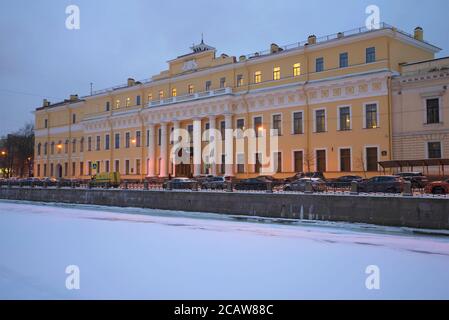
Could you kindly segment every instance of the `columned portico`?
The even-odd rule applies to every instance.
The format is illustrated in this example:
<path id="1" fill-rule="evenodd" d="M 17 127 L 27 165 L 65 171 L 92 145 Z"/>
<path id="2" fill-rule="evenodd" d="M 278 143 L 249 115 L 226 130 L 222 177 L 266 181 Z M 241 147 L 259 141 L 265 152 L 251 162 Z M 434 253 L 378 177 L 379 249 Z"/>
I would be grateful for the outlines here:
<path id="1" fill-rule="evenodd" d="M 167 127 L 167 123 L 161 123 L 160 127 L 161 129 L 161 136 L 160 157 L 160 173 L 159 177 L 164 178 L 168 176 L 168 146 Z"/>
<path id="2" fill-rule="evenodd" d="M 155 147 L 155 125 L 153 124 L 149 124 L 147 128 L 149 130 L 148 139 L 149 139 L 148 144 L 148 152 L 147 159 L 148 157 L 147 169 L 148 167 L 147 173 L 147 177 L 155 177 L 155 156 L 156 152 Z"/>
<path id="3" fill-rule="evenodd" d="M 225 175 L 228 176 L 234 176 L 234 154 L 233 149 L 234 151 L 233 130 L 233 123 L 232 118 L 233 120 L 232 114 L 225 114 L 225 129 L 226 127 L 225 134 Z"/>
<path id="4" fill-rule="evenodd" d="M 201 123 L 201 119 L 196 117 L 193 121 L 193 166 L 194 170 L 193 175 L 198 177 L 201 173 L 202 151 L 202 142 Z"/>
<path id="5" fill-rule="evenodd" d="M 216 167 L 217 159 L 217 141 L 215 136 L 216 124 L 216 116 L 209 116 L 209 134 L 210 150 L 209 159 L 211 170 L 211 174 L 215 176 L 217 175 L 217 165 Z"/>

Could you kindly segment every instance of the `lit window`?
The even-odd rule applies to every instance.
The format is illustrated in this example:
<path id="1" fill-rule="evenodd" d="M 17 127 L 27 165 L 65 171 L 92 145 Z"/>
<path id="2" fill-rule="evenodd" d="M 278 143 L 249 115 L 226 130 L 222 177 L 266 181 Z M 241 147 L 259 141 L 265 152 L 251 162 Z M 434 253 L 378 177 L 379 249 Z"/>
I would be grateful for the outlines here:
<path id="1" fill-rule="evenodd" d="M 206 81 L 205 90 L 206 91 L 210 91 L 211 89 L 211 81 Z"/>
<path id="2" fill-rule="evenodd" d="M 159 92 L 159 98 L 161 101 L 164 97 L 164 91 L 162 90 L 160 91 Z"/>
<path id="3" fill-rule="evenodd" d="M 131 104 L 131 99 L 128 97 L 126 100 L 126 107 L 129 107 Z"/>
<path id="4" fill-rule="evenodd" d="M 280 67 L 275 67 L 273 70 L 273 80 L 280 80 Z"/>
<path id="5" fill-rule="evenodd" d="M 120 108 L 120 100 L 116 100 L 116 109 Z"/>
<path id="6" fill-rule="evenodd" d="M 256 84 L 261 82 L 262 78 L 261 79 L 262 75 L 261 71 L 256 71 L 254 74 L 254 83 L 256 83 Z"/>
<path id="7" fill-rule="evenodd" d="M 299 63 L 297 63 L 293 65 L 293 75 L 296 77 L 301 75 L 301 64 Z"/>
<path id="8" fill-rule="evenodd" d="M 188 92 L 189 94 L 193 94 L 194 92 L 194 86 L 192 85 L 188 85 Z"/>
<path id="9" fill-rule="evenodd" d="M 237 75 L 237 87 L 239 87 L 243 86 L 243 75 L 239 74 L 241 75 Z"/>
<path id="10" fill-rule="evenodd" d="M 172 90 L 172 97 L 176 97 L 177 95 L 177 90 L 178 89 L 174 88 Z"/>
<path id="11" fill-rule="evenodd" d="M 149 94 L 148 95 L 148 102 L 152 101 L 153 98 L 151 93 Z"/>
<path id="12" fill-rule="evenodd" d="M 369 104 L 365 106 L 365 114 L 366 122 L 365 127 L 368 129 L 373 129 L 378 128 L 379 124 L 378 123 L 378 115 L 377 104 Z"/>

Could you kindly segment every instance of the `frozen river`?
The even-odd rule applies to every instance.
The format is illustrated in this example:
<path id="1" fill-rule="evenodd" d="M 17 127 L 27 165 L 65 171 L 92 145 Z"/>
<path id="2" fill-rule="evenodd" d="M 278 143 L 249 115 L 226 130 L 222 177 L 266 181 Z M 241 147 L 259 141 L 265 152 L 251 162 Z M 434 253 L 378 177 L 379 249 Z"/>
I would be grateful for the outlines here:
<path id="1" fill-rule="evenodd" d="M 421 236 L 396 228 L 371 228 L 367 226 L 343 224 L 289 224 L 249 222 L 210 214 L 199 214 L 126 208 L 111 208 L 92 206 L 53 205 L 0 201 L 0 298 L 75 299 L 85 298 L 106 299 L 315 299 L 449 299 L 449 237 Z M 66 279 L 78 274 L 66 274 L 66 268 L 71 265 L 79 267 L 79 290 L 67 290 Z M 365 284 L 368 277 L 380 285 L 379 289 L 369 290 Z M 365 273 L 368 266 L 376 266 L 379 272 L 369 275 Z"/>

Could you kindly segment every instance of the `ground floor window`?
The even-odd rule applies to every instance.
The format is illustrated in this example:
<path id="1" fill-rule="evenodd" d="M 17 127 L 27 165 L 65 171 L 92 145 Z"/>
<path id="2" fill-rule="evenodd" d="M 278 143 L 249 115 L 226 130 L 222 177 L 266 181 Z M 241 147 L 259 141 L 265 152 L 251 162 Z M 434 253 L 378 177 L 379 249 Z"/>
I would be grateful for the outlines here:
<path id="1" fill-rule="evenodd" d="M 37 166 L 37 175 L 39 178 L 40 174 L 40 170 L 41 168 L 39 163 Z"/>
<path id="2" fill-rule="evenodd" d="M 43 169 L 43 176 L 46 177 L 47 175 L 47 164 L 44 164 Z"/>
<path id="3" fill-rule="evenodd" d="M 75 176 L 76 174 L 76 162 L 72 162 L 72 174 L 70 175 Z"/>
<path id="4" fill-rule="evenodd" d="M 141 161 L 140 159 L 136 159 L 136 174 L 139 175 L 141 174 L 141 167 L 140 169 L 141 165 Z"/>
<path id="5" fill-rule="evenodd" d="M 340 149 L 340 171 L 343 172 L 351 172 L 351 149 L 347 148 L 349 149 Z"/>
<path id="6" fill-rule="evenodd" d="M 54 163 L 50 164 L 50 176 L 53 177 L 54 175 L 54 164 L 52 164 Z"/>
<path id="7" fill-rule="evenodd" d="M 68 164 L 66 161 L 64 164 L 64 176 L 67 176 L 68 174 Z"/>
<path id="8" fill-rule="evenodd" d="M 294 172 L 296 173 L 303 172 L 303 151 L 294 151 Z"/>
<path id="9" fill-rule="evenodd" d="M 80 176 L 83 176 L 84 174 L 84 162 L 80 162 L 80 167 L 79 168 L 80 172 Z"/>
<path id="10" fill-rule="evenodd" d="M 366 148 L 366 170 L 370 172 L 374 172 L 378 171 L 378 148 L 376 147 L 370 147 Z"/>
<path id="11" fill-rule="evenodd" d="M 282 171 L 282 153 L 280 152 L 275 152 L 274 155 L 274 172 L 279 173 L 283 172 Z"/>
<path id="12" fill-rule="evenodd" d="M 441 142 L 428 142 L 427 146 L 428 148 L 428 158 L 431 159 L 439 159 L 442 157 L 441 146 Z"/>
<path id="13" fill-rule="evenodd" d="M 225 155 L 222 155 L 221 164 L 221 173 L 224 174 L 225 174 L 225 163 L 226 165 L 225 160 L 226 159 Z"/>
<path id="14" fill-rule="evenodd" d="M 120 162 L 119 160 L 115 160 L 115 172 L 120 172 Z"/>
<path id="15" fill-rule="evenodd" d="M 110 172 L 110 164 L 109 160 L 106 160 L 105 163 L 105 172 L 108 173 Z"/>
<path id="16" fill-rule="evenodd" d="M 263 156 L 259 153 L 256 153 L 255 156 L 255 173 L 260 173 L 261 169 L 261 156 Z"/>
<path id="17" fill-rule="evenodd" d="M 245 159 L 244 154 L 238 154 L 237 157 L 237 173 L 241 174 L 245 172 Z"/>
<path id="18" fill-rule="evenodd" d="M 129 160 L 125 160 L 125 174 L 128 175 L 130 174 L 130 162 Z"/>
<path id="19" fill-rule="evenodd" d="M 92 176 L 92 163 L 90 160 L 88 163 L 88 175 L 91 176 Z"/>
<path id="20" fill-rule="evenodd" d="M 326 172 L 326 150 L 317 150 L 316 153 L 316 171 L 321 172 Z"/>

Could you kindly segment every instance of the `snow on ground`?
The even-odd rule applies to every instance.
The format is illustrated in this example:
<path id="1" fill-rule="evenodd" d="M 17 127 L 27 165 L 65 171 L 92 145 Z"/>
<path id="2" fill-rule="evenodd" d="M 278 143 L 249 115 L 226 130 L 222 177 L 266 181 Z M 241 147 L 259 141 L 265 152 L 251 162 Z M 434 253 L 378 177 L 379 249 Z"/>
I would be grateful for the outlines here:
<path id="1" fill-rule="evenodd" d="M 398 228 L 380 228 L 361 225 L 327 223 L 311 225 L 307 223 L 286 224 L 249 222 L 212 214 L 178 212 L 142 209 L 0 201 L 0 298 L 7 299 L 263 299 L 449 299 L 449 237 L 415 235 Z M 80 269 L 80 290 L 67 290 L 65 284 L 67 275 L 64 271 L 68 265 L 77 265 Z M 365 268 L 370 265 L 377 265 L 380 269 L 380 290 L 367 290 Z"/>

